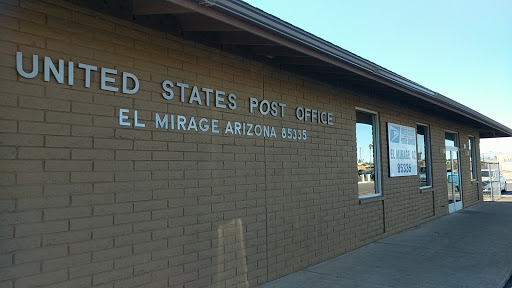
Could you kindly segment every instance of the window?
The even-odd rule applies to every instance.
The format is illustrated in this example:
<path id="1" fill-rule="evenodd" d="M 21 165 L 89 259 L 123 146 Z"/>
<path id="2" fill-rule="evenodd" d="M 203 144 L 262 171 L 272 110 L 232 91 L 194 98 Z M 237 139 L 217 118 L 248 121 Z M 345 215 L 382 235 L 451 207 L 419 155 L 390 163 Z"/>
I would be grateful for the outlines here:
<path id="1" fill-rule="evenodd" d="M 432 186 L 431 167 L 430 148 L 430 144 L 429 127 L 425 125 L 417 124 L 417 144 L 418 148 L 417 153 L 418 153 L 417 157 L 418 165 L 419 177 L 420 187 L 428 187 Z"/>
<path id="2" fill-rule="evenodd" d="M 378 117 L 377 113 L 361 109 L 356 111 L 356 137 L 358 176 L 358 193 L 360 198 L 363 198 L 381 195 L 380 180 L 380 152 L 378 124 Z"/>
<path id="3" fill-rule="evenodd" d="M 445 132 L 445 146 L 454 147 L 458 147 L 458 138 L 456 133 L 452 132 Z"/>
<path id="4" fill-rule="evenodd" d="M 476 160 L 475 141 L 475 139 L 473 136 L 469 136 L 469 152 L 471 171 L 471 178 L 472 180 L 476 180 L 477 179 Z"/>

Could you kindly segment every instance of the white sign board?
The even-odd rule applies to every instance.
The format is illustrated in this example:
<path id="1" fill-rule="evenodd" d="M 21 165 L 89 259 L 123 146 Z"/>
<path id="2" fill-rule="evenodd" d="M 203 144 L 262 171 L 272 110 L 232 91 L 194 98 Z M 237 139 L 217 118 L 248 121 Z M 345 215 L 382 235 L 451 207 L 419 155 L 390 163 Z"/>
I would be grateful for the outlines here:
<path id="1" fill-rule="evenodd" d="M 388 148 L 390 177 L 408 176 L 417 175 L 417 159 L 416 136 L 416 132 L 415 128 L 387 122 L 388 138 Z"/>

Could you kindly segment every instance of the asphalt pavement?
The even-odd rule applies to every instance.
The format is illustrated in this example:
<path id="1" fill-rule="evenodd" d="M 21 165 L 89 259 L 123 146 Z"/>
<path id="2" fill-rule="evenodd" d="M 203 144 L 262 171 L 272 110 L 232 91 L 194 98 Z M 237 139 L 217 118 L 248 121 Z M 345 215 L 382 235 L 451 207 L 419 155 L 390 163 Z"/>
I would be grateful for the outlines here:
<path id="1" fill-rule="evenodd" d="M 500 202 L 510 202 L 512 203 L 512 181 L 508 179 L 507 178 L 507 183 L 511 183 L 508 187 L 507 185 L 507 191 L 503 193 L 502 194 L 502 199 L 500 199 Z M 503 288 L 512 288 L 512 274 L 509 279 Z M 512 238 L 510 241 L 512 242 Z M 512 249 L 512 247 L 511 247 L 510 249 Z M 512 243 L 511 245 L 512 246 Z"/>
<path id="2" fill-rule="evenodd" d="M 348 253 L 264 284 L 258 287 L 265 288 L 335 287 L 364 288 L 395 288 L 406 287 L 437 288 L 444 287 L 455 288 L 459 287 L 470 288 L 512 288 L 512 282 L 506 283 L 512 275 L 512 192 L 504 194 L 499 202 L 484 202 L 380 240 Z"/>

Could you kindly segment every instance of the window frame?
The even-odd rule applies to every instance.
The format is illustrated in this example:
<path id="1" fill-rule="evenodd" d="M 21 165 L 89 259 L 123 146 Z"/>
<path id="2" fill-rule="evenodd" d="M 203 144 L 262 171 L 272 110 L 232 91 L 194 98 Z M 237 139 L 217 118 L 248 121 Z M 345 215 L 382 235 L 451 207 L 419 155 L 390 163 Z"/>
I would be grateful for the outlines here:
<path id="1" fill-rule="evenodd" d="M 471 180 L 476 182 L 478 178 L 476 158 L 476 144 L 475 137 L 469 134 L 468 139 L 469 159 L 471 167 Z"/>
<path id="2" fill-rule="evenodd" d="M 371 194 L 359 195 L 359 188 L 358 191 L 358 199 L 366 199 L 376 197 L 380 197 L 383 195 L 382 190 L 381 179 L 382 171 L 380 141 L 380 128 L 379 113 L 375 111 L 363 108 L 356 106 L 355 109 L 356 113 L 361 112 L 365 113 L 372 114 L 372 126 L 374 127 L 373 142 L 373 146 L 374 172 L 375 177 L 374 182 L 375 189 L 375 193 Z M 356 140 L 356 152 L 357 154 L 357 137 Z M 357 125 L 357 119 L 356 122 Z"/>
<path id="3" fill-rule="evenodd" d="M 420 123 L 416 123 L 416 132 L 418 135 L 418 126 L 422 126 L 426 128 L 425 143 L 425 164 L 427 175 L 427 185 L 425 186 L 420 186 L 420 189 L 428 189 L 433 187 L 432 171 L 431 150 L 431 142 L 430 131 L 430 127 L 428 124 Z M 419 176 L 420 167 L 418 167 L 418 178 Z M 418 141 L 416 141 L 417 143 L 417 147 L 418 145 Z"/>
<path id="4" fill-rule="evenodd" d="M 460 150 L 460 144 L 459 133 L 455 131 L 449 130 L 445 130 L 444 142 L 444 146 L 447 147 L 454 147 Z M 456 138 L 455 137 L 454 146 L 446 146 L 446 133 L 454 134 Z"/>

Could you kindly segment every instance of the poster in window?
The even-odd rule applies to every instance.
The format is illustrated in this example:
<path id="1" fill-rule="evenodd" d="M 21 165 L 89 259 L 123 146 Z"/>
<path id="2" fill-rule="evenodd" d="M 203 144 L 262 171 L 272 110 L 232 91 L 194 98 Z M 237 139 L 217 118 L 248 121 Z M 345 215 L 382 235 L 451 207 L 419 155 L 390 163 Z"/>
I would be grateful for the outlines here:
<path id="1" fill-rule="evenodd" d="M 414 127 L 405 126 L 388 122 L 387 124 L 388 136 L 388 144 L 389 166 L 390 177 L 408 176 L 417 175 L 417 159 L 416 136 L 416 131 Z"/>

